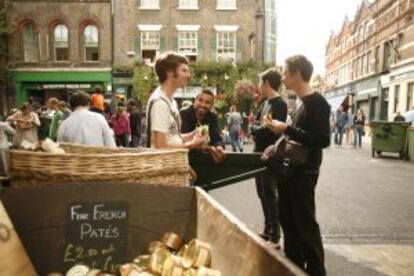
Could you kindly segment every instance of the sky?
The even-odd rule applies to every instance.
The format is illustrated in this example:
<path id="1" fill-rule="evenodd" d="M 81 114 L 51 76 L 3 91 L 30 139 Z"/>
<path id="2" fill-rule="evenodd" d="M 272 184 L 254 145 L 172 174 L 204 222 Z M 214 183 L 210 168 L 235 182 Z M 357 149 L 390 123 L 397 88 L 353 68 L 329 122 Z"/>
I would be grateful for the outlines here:
<path id="1" fill-rule="evenodd" d="M 277 61 L 278 65 L 283 65 L 286 58 L 292 55 L 299 54 L 303 54 L 309 58 L 314 65 L 314 70 L 315 74 L 323 73 L 325 61 L 325 48 L 332 31 L 338 34 L 346 15 L 353 21 L 356 11 L 362 0 L 278 0 L 278 30 Z"/>

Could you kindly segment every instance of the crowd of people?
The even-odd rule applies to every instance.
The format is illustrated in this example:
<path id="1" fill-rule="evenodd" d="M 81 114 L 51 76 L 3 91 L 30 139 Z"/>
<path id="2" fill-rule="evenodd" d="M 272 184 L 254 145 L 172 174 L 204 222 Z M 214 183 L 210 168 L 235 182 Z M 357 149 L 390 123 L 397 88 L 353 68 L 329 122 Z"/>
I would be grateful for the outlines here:
<path id="1" fill-rule="evenodd" d="M 255 144 L 254 151 L 262 154 L 262 163 L 267 166 L 266 172 L 256 178 L 257 193 L 261 203 L 264 217 L 264 230 L 259 236 L 278 248 L 282 229 L 284 236 L 284 250 L 288 258 L 311 275 L 325 275 L 324 254 L 320 232 L 315 213 L 315 191 L 322 159 L 322 149 L 330 145 L 330 108 L 324 97 L 312 90 L 309 84 L 313 71 L 313 66 L 305 56 L 295 56 L 286 60 L 285 70 L 282 74 L 272 67 L 260 75 L 260 90 L 264 99 L 256 116 L 250 114 L 248 119 L 251 133 Z M 110 106 L 105 100 L 99 87 L 90 95 L 82 91 L 75 92 L 69 99 L 70 111 L 65 103 L 53 98 L 49 99 L 46 108 L 34 110 L 30 103 L 24 103 L 20 111 L 14 110 L 0 125 L 0 150 L 7 147 L 9 136 L 13 136 L 12 145 L 18 148 L 24 140 L 33 144 L 46 137 L 56 141 L 98 146 L 117 147 L 135 147 L 140 145 L 160 149 L 188 149 L 192 151 L 207 151 L 218 165 L 224 160 L 226 139 L 230 140 L 232 150 L 243 152 L 242 130 L 243 119 L 236 106 L 232 106 L 226 116 L 227 124 L 222 131 L 219 126 L 217 114 L 213 111 L 214 95 L 209 89 L 202 89 L 193 102 L 180 110 L 173 96 L 177 90 L 186 86 L 190 78 L 189 62 L 186 57 L 169 52 L 160 56 L 155 63 L 155 70 L 159 80 L 159 87 L 151 94 L 144 113 L 135 99 L 129 99 L 126 104 L 118 104 L 115 110 L 111 110 Z M 301 103 L 289 122 L 287 105 L 280 95 L 279 90 L 282 83 L 289 89 L 296 93 Z M 336 123 L 339 135 L 338 142 L 342 140 L 341 136 L 346 125 L 345 115 L 341 113 Z M 363 113 L 358 112 L 353 124 L 363 126 L 365 119 Z M 45 126 L 42 118 L 48 119 Z M 294 155 L 290 155 L 290 150 L 294 150 Z"/>
<path id="2" fill-rule="evenodd" d="M 352 144 L 354 148 L 362 148 L 362 137 L 365 136 L 366 117 L 362 109 L 358 109 L 355 115 L 352 114 L 351 110 L 345 111 L 343 106 L 340 106 L 335 114 L 331 113 L 331 130 L 334 136 L 333 140 L 335 145 L 342 146 L 344 141 L 344 134 L 345 136 L 345 142 L 348 144 Z"/>

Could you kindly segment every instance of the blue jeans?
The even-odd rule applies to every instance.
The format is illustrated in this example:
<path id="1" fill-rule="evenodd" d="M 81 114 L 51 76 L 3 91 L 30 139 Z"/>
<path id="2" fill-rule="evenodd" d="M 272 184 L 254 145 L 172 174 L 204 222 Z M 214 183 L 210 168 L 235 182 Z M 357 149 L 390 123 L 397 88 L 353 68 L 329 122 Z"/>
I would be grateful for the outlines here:
<path id="1" fill-rule="evenodd" d="M 129 147 L 133 148 L 134 147 L 138 147 L 140 144 L 140 137 L 137 135 L 132 134 L 131 136 L 131 140 L 129 146 Z"/>
<path id="2" fill-rule="evenodd" d="M 361 126 L 355 126 L 354 131 L 354 146 L 356 149 L 358 145 L 360 149 L 362 146 L 363 127 Z"/>
<path id="3" fill-rule="evenodd" d="M 240 152 L 243 152 L 243 148 L 240 142 L 239 135 L 239 131 L 234 130 L 230 130 L 230 134 L 231 144 L 233 152 L 236 152 L 238 147 Z"/>
<path id="4" fill-rule="evenodd" d="M 338 127 L 336 128 L 335 139 L 335 144 L 338 145 L 342 145 L 343 136 L 344 128 L 342 127 Z"/>

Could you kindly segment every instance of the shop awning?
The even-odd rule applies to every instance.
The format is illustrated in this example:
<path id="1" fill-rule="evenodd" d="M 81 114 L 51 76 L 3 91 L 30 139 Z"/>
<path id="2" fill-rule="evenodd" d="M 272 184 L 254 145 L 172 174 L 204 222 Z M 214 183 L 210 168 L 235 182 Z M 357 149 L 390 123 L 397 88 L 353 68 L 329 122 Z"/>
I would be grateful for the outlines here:
<path id="1" fill-rule="evenodd" d="M 336 111 L 339 107 L 344 101 L 347 96 L 348 95 L 343 95 L 335 97 L 326 100 L 328 101 L 328 102 L 331 107 L 331 111 Z"/>

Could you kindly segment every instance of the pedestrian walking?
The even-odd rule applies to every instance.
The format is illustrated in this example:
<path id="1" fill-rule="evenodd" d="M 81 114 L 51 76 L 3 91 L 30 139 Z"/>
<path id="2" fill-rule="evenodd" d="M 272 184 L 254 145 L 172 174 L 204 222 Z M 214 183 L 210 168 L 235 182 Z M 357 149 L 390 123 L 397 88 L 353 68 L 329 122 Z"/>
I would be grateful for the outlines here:
<path id="1" fill-rule="evenodd" d="M 397 111 L 396 115 L 393 120 L 395 122 L 405 122 L 405 117 L 400 114 L 402 113 L 398 112 Z"/>
<path id="2" fill-rule="evenodd" d="M 80 91 L 73 94 L 70 99 L 69 102 L 73 111 L 70 117 L 63 121 L 58 130 L 57 141 L 60 142 L 65 142 L 88 145 L 99 146 L 116 147 L 116 145 L 113 136 L 113 132 L 110 128 L 107 122 L 103 116 L 89 110 L 90 100 L 89 95 L 84 92 Z"/>
<path id="3" fill-rule="evenodd" d="M 141 133 L 142 121 L 140 109 L 138 108 L 137 103 L 135 99 L 129 99 L 127 102 L 127 111 L 130 113 L 129 118 L 131 134 L 131 138 L 129 146 L 132 147 L 137 147 L 140 145 L 141 137 Z"/>
<path id="4" fill-rule="evenodd" d="M 272 145 L 280 138 L 280 134 L 276 134 L 269 129 L 263 126 L 265 117 L 268 116 L 275 120 L 286 122 L 287 116 L 287 105 L 278 92 L 281 84 L 281 75 L 276 69 L 272 68 L 260 74 L 260 91 L 266 100 L 261 105 L 256 117 L 255 124 L 250 128 L 255 141 L 254 152 L 263 152 L 268 146 Z M 256 188 L 258 196 L 260 200 L 264 217 L 264 229 L 259 235 L 264 239 L 273 243 L 275 247 L 279 247 L 279 240 L 281 235 L 280 231 L 278 198 L 277 193 L 277 181 L 269 169 L 264 173 L 256 177 Z"/>
<path id="5" fill-rule="evenodd" d="M 283 81 L 286 88 L 295 92 L 302 101 L 302 105 L 297 109 L 293 117 L 293 123 L 290 127 L 284 122 L 268 120 L 264 123 L 276 134 L 284 134 L 282 145 L 289 142 L 289 147 L 282 149 L 282 161 L 277 164 L 282 169 L 277 172 L 280 220 L 284 236 L 284 250 L 288 258 L 310 275 L 315 276 L 326 275 L 324 263 L 324 251 L 319 226 L 316 220 L 315 191 L 319 175 L 319 170 L 322 160 L 322 149 L 330 145 L 330 106 L 322 95 L 313 91 L 309 84 L 313 71 L 313 67 L 306 57 L 300 55 L 287 58 L 283 77 Z M 286 155 L 287 152 L 295 152 L 296 156 Z"/>
<path id="6" fill-rule="evenodd" d="M 354 148 L 358 148 L 357 147 L 361 148 L 362 146 L 362 136 L 366 135 L 365 134 L 365 129 L 364 131 L 365 123 L 365 116 L 362 110 L 360 108 L 357 112 L 356 116 L 353 118 L 354 130 L 355 131 L 354 138 Z"/>
<path id="7" fill-rule="evenodd" d="M 8 122 L 1 121 L 0 124 L 0 176 L 7 176 L 8 174 L 8 156 L 7 151 L 9 148 L 9 141 L 8 137 L 12 136 L 15 134 L 15 130 L 10 125 Z"/>
<path id="8" fill-rule="evenodd" d="M 13 146 L 19 147 L 22 141 L 26 141 L 34 144 L 38 144 L 38 128 L 41 124 L 38 116 L 32 109 L 31 105 L 27 102 L 21 106 L 21 111 L 16 113 L 8 118 L 7 120 L 13 124 L 14 124 L 16 132 L 13 138 Z"/>
<path id="9" fill-rule="evenodd" d="M 90 98 L 91 104 L 90 111 L 91 111 L 102 114 L 104 111 L 104 98 L 102 94 L 102 90 L 100 86 L 96 86 L 95 89 L 94 93 L 92 94 Z"/>
<path id="10" fill-rule="evenodd" d="M 48 108 L 54 111 L 52 116 L 50 125 L 49 129 L 49 133 L 48 137 L 54 141 L 56 141 L 57 137 L 57 131 L 60 124 L 63 120 L 64 116 L 63 112 L 60 109 L 60 104 L 58 99 L 54 98 L 50 98 L 48 101 Z"/>
<path id="11" fill-rule="evenodd" d="M 335 140 L 335 144 L 341 146 L 342 144 L 344 129 L 348 121 L 348 117 L 346 112 L 344 112 L 343 108 L 341 105 L 338 109 L 336 117 L 336 127 Z"/>
<path id="12" fill-rule="evenodd" d="M 243 147 L 240 141 L 239 137 L 241 128 L 243 121 L 243 120 L 240 114 L 237 110 L 237 109 L 236 105 L 232 105 L 230 109 L 230 112 L 228 116 L 228 122 L 230 137 L 231 141 L 232 151 L 236 153 L 237 149 L 241 152 L 243 152 Z"/>
<path id="13" fill-rule="evenodd" d="M 344 128 L 345 129 L 346 143 L 348 144 L 352 144 L 353 146 L 354 138 L 354 125 L 353 121 L 354 117 L 350 109 L 348 109 L 347 116 L 347 122 Z"/>
<path id="14" fill-rule="evenodd" d="M 124 107 L 120 106 L 117 109 L 116 114 L 112 116 L 111 121 L 111 125 L 115 135 L 115 141 L 117 146 L 120 147 L 128 147 L 131 134 L 130 121 L 127 115 Z"/>

